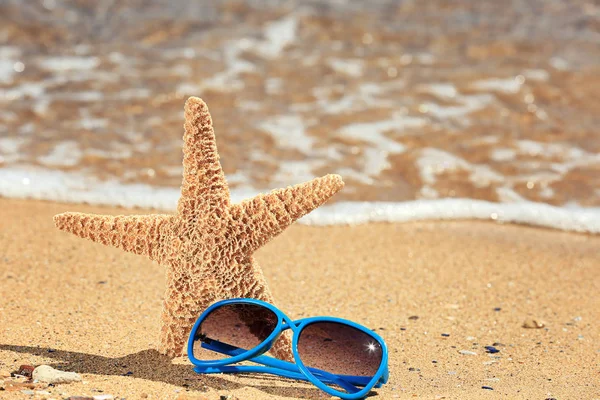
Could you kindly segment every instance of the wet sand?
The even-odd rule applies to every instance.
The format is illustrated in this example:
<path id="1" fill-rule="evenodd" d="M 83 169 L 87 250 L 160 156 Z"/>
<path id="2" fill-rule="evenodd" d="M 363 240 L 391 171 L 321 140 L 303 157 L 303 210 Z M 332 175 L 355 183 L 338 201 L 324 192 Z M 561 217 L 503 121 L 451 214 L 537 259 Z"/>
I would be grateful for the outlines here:
<path id="1" fill-rule="evenodd" d="M 600 330 L 598 323 L 600 280 L 600 237 L 518 226 L 466 221 L 324 227 L 293 226 L 256 254 L 281 308 L 293 318 L 329 314 L 354 320 L 374 329 L 386 339 L 390 352 L 390 382 L 374 392 L 375 398 L 474 399 L 486 398 L 535 399 L 600 399 Z M 52 215 L 66 210 L 125 215 L 132 210 L 0 199 L 0 370 L 13 371 L 22 364 L 47 364 L 83 374 L 83 382 L 47 388 L 51 395 L 35 397 L 62 398 L 72 395 L 112 394 L 117 398 L 175 398 L 180 395 L 201 395 L 213 400 L 228 394 L 231 399 L 330 398 L 312 386 L 270 376 L 196 376 L 185 357 L 171 361 L 157 354 L 159 320 L 164 282 L 163 268 L 141 257 L 98 245 L 58 231 L 53 225 Z M 528 318 L 545 323 L 542 329 L 528 329 L 521 326 Z M 0 392 L 0 398 L 28 398 L 20 392 Z M 484 346 L 493 346 L 500 352 L 488 355 Z M 473 351 L 476 355 L 459 354 L 461 350 Z"/>

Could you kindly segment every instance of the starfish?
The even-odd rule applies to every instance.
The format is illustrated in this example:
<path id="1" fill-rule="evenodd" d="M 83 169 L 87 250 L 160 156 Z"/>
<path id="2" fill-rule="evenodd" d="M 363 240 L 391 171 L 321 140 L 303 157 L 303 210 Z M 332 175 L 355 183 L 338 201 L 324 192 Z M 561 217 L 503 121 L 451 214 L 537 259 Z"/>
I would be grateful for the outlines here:
<path id="1" fill-rule="evenodd" d="M 190 97 L 185 104 L 183 179 L 176 215 L 143 215 L 121 216 L 99 215 L 70 212 L 55 215 L 54 220 L 58 228 L 84 238 L 140 255 L 144 255 L 164 266 L 166 270 L 166 286 L 163 303 L 159 352 L 172 357 L 180 356 L 187 336 L 196 318 L 211 304 L 218 300 L 239 297 L 254 298 L 273 303 L 273 298 L 261 269 L 252 254 L 298 219 L 324 203 L 344 186 L 339 175 L 328 175 L 300 184 L 257 196 L 237 204 L 231 204 L 228 186 L 219 160 L 212 120 L 207 106 L 200 98 Z M 287 358 L 291 355 L 289 338 L 282 335 L 274 354 Z"/>

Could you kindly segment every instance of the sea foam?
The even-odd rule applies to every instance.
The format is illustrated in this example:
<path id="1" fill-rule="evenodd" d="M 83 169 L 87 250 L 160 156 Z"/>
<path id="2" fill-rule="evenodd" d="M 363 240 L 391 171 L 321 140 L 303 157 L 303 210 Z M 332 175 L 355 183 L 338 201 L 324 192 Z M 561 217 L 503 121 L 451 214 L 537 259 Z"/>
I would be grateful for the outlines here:
<path id="1" fill-rule="evenodd" d="M 481 200 L 448 198 L 433 200 L 418 200 L 403 202 L 340 202 L 318 208 L 300 220 L 302 224 L 318 225 L 360 224 L 370 222 L 403 222 L 427 220 L 459 220 L 472 219 L 523 224 L 576 232 L 600 234 L 600 208 L 583 208 L 574 206 L 558 207 L 542 203 L 523 201 L 507 203 L 495 203 Z M 158 209 L 171 212 L 175 210 L 179 194 L 179 189 L 155 187 L 144 184 L 125 184 L 115 181 L 103 181 L 77 173 L 70 173 L 33 168 L 8 167 L 0 169 L 0 195 L 12 198 L 28 198 L 73 203 L 85 203 L 95 205 L 106 205 L 130 208 L 134 207 Z M 236 203 L 259 193 L 256 189 L 235 189 L 231 191 L 232 202 Z"/>

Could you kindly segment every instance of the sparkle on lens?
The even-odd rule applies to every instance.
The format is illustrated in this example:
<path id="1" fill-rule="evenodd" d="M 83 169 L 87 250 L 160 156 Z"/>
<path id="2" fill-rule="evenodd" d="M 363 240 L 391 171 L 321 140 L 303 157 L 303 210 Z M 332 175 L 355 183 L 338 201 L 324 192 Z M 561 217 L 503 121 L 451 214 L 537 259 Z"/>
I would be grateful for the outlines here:
<path id="1" fill-rule="evenodd" d="M 377 344 L 374 342 L 370 342 L 366 344 L 367 351 L 370 353 L 372 353 L 376 351 L 377 349 Z"/>

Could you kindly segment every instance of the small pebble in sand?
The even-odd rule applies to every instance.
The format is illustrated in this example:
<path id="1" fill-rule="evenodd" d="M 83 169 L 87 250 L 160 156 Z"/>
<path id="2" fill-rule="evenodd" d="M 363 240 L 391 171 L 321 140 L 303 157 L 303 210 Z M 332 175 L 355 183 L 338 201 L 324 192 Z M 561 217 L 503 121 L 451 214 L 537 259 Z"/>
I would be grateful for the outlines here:
<path id="1" fill-rule="evenodd" d="M 32 390 L 26 389 L 28 390 L 21 390 L 21 394 L 22 393 L 26 395 L 33 395 L 36 393 Z"/>
<path id="2" fill-rule="evenodd" d="M 494 390 L 492 387 L 488 386 L 482 386 L 482 389 L 489 390 Z"/>
<path id="3" fill-rule="evenodd" d="M 539 329 L 544 327 L 545 325 L 544 323 L 538 320 L 531 318 L 527 318 L 524 322 L 522 326 L 523 328 L 532 329 Z"/>
<path id="4" fill-rule="evenodd" d="M 500 350 L 499 350 L 493 346 L 485 346 L 486 352 L 489 353 L 494 354 L 500 352 Z"/>
<path id="5" fill-rule="evenodd" d="M 501 308 L 499 307 L 495 307 L 493 310 L 497 312 L 501 311 Z"/>
<path id="6" fill-rule="evenodd" d="M 419 318 L 418 316 L 414 315 L 412 316 L 411 316 L 407 319 L 412 320 L 418 320 Z"/>
<path id="7" fill-rule="evenodd" d="M 35 367 L 30 365 L 21 365 L 16 373 L 19 375 L 21 375 L 27 377 L 31 377 Z"/>
<path id="8" fill-rule="evenodd" d="M 32 374 L 33 379 L 36 380 L 52 384 L 61 383 L 69 383 L 83 380 L 80 375 L 74 372 L 68 372 L 57 370 L 47 365 L 43 365 L 36 367 Z"/>
<path id="9" fill-rule="evenodd" d="M 451 335 L 447 333 L 442 333 L 441 336 L 444 337 L 448 337 Z"/>
<path id="10" fill-rule="evenodd" d="M 472 351 L 466 350 L 459 350 L 459 353 L 463 355 L 477 355 L 477 353 Z"/>

